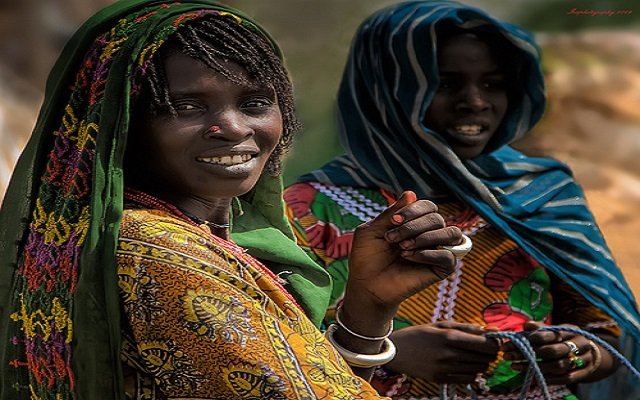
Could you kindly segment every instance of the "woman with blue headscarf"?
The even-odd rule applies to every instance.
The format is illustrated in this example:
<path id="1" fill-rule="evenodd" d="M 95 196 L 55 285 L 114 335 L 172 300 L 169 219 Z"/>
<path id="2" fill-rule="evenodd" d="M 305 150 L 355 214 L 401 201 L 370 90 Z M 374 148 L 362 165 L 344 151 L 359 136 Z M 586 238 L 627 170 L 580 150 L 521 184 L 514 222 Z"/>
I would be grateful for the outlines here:
<path id="1" fill-rule="evenodd" d="M 436 203 L 446 225 L 455 225 L 474 240 L 474 248 L 447 279 L 405 301 L 396 316 L 393 338 L 399 351 L 394 361 L 377 371 L 379 391 L 402 398 L 434 399 L 446 385 L 471 385 L 475 391 L 484 391 L 484 398 L 517 399 L 525 378 L 526 362 L 512 344 L 498 343 L 482 334 L 493 331 L 534 331 L 544 325 L 573 325 L 614 342 L 622 330 L 634 343 L 640 335 L 640 317 L 633 297 L 602 236 L 568 167 L 552 159 L 528 157 L 508 145 L 526 134 L 542 116 L 545 105 L 544 85 L 538 48 L 529 32 L 498 20 L 477 9 L 449 1 L 416 1 L 392 5 L 363 21 L 354 40 L 338 95 L 340 134 L 347 153 L 303 177 L 284 193 L 299 241 L 325 266 L 335 281 L 327 321 L 339 318 L 354 227 L 374 217 L 406 189 Z M 615 370 L 617 364 L 609 353 L 582 335 L 566 332 L 537 331 L 529 335 L 552 399 L 576 399 L 568 385 L 601 380 Z M 410 253 L 423 239 L 399 242 L 401 248 Z M 531 389 L 527 397 L 543 398 L 541 387 Z"/>

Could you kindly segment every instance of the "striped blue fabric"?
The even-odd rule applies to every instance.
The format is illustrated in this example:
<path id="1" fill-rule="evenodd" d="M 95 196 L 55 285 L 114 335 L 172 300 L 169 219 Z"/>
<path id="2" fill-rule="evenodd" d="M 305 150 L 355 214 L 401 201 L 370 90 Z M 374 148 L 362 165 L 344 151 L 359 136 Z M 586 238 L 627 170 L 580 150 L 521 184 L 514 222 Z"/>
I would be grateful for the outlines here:
<path id="1" fill-rule="evenodd" d="M 621 272 L 616 265 L 600 231 L 585 201 L 584 195 L 567 166 L 553 159 L 528 157 L 508 145 L 526 134 L 542 116 L 545 106 L 544 82 L 539 59 L 539 50 L 531 34 L 516 26 L 496 20 L 481 10 L 450 1 L 412 1 L 391 6 L 376 13 L 362 23 L 353 42 L 338 96 L 340 131 L 346 154 L 335 159 L 320 169 L 303 176 L 299 180 L 360 187 L 381 187 L 399 193 L 410 188 L 420 197 L 436 200 L 454 196 L 470 205 L 487 220 L 500 229 L 560 278 L 567 281 L 588 300 L 608 313 L 637 343 L 640 336 L 640 317 L 636 302 Z M 522 58 L 526 69 L 519 84 L 524 88 L 518 99 L 511 98 L 506 117 L 482 155 L 470 160 L 460 160 L 439 134 L 426 128 L 424 118 L 438 84 L 436 25 L 446 20 L 464 28 L 484 27 L 500 33 L 511 43 L 517 56 Z M 640 352 L 636 346 L 635 366 L 640 360 Z"/>

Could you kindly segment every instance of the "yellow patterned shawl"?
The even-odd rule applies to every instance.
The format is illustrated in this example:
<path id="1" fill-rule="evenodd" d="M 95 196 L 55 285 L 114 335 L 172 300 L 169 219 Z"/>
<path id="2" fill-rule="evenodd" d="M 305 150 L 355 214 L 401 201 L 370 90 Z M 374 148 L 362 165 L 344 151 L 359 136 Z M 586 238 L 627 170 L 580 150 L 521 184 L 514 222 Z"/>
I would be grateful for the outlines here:
<path id="1" fill-rule="evenodd" d="M 135 398 L 155 399 L 159 398 L 290 399 L 361 399 L 380 398 L 367 382 L 353 375 L 349 368 L 269 271 L 234 244 L 216 237 L 162 210 L 125 210 L 117 250 L 119 287 L 125 310 L 126 320 L 123 324 L 125 332 L 123 356 L 126 361 L 127 393 Z"/>

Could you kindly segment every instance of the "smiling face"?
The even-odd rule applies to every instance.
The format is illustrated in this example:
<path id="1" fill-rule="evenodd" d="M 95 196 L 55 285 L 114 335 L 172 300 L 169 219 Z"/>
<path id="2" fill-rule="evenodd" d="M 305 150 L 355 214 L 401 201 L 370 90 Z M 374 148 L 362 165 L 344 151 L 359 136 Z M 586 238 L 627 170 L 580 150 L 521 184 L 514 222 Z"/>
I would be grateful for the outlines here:
<path id="1" fill-rule="evenodd" d="M 482 152 L 502 122 L 508 106 L 507 81 L 505 74 L 502 70 L 486 44 L 473 35 L 463 34 L 449 38 L 444 44 L 439 54 L 439 68 L 440 84 L 426 113 L 426 126 L 443 136 L 457 155 L 463 159 L 475 158 Z"/>
<path id="2" fill-rule="evenodd" d="M 161 112 L 156 115 L 151 114 L 143 121 L 141 132 L 132 132 L 142 136 L 135 138 L 127 157 L 134 166 L 133 176 L 146 190 L 179 204 L 195 199 L 201 202 L 210 203 L 244 194 L 256 184 L 283 131 L 282 117 L 273 88 L 263 85 L 249 83 L 242 85 L 234 83 L 201 62 L 178 52 L 171 52 L 164 57 L 164 67 L 168 85 L 170 99 L 176 111 L 176 116 L 169 112 Z M 234 63 L 224 63 L 229 71 L 246 82 L 253 82 L 243 68 Z"/>

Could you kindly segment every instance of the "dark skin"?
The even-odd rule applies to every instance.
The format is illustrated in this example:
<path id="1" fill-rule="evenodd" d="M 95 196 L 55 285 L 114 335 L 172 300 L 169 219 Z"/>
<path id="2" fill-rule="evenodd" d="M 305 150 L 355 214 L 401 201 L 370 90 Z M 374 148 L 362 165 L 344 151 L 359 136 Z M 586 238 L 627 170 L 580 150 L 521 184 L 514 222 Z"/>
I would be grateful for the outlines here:
<path id="1" fill-rule="evenodd" d="M 135 176 L 138 184 L 158 197 L 166 200 L 192 215 L 219 224 L 229 223 L 229 212 L 232 198 L 246 193 L 255 185 L 279 139 L 282 131 L 282 118 L 273 88 L 256 85 L 238 85 L 221 76 L 200 62 L 176 51 L 165 58 L 165 67 L 172 101 L 177 112 L 176 117 L 168 112 L 149 117 L 142 125 L 142 139 L 135 144 L 143 148 L 138 151 L 129 152 L 129 157 L 136 157 L 137 166 Z M 228 66 L 234 73 L 247 75 L 243 69 L 234 63 Z M 214 233 L 226 239 L 230 236 L 228 229 L 221 229 Z M 244 158 L 237 162 L 232 161 L 234 156 Z"/>
<path id="2" fill-rule="evenodd" d="M 508 102 L 507 83 L 499 62 L 492 53 L 489 46 L 475 36 L 465 34 L 449 38 L 444 44 L 439 58 L 440 86 L 426 115 L 427 126 L 444 136 L 457 156 L 464 160 L 481 154 L 500 124 L 507 110 Z M 486 371 L 490 363 L 496 359 L 499 348 L 497 340 L 484 337 L 484 333 L 496 329 L 474 324 L 451 322 L 440 322 L 435 324 L 412 326 L 393 333 L 392 338 L 398 350 L 397 357 L 386 367 L 395 372 L 425 379 L 431 382 L 464 384 L 473 383 L 477 375 Z M 541 360 L 540 365 L 549 384 L 568 384 L 598 380 L 612 373 L 617 365 L 608 352 L 601 348 L 602 362 L 596 371 L 593 367 L 594 355 L 587 338 L 567 333 L 534 332 L 528 337 Z M 582 369 L 571 369 L 568 357 L 569 347 L 562 342 L 574 341 L 580 349 L 580 357 L 586 362 Z M 512 344 L 502 346 L 507 360 L 520 360 L 522 357 Z M 525 330 L 534 330 L 544 325 L 536 321 L 525 324 Z M 518 364 L 515 369 L 527 368 L 525 364 Z"/>
<path id="3" fill-rule="evenodd" d="M 616 361 L 609 352 L 600 347 L 601 361 L 600 365 L 596 370 L 594 365 L 595 355 L 586 337 L 568 332 L 556 332 L 534 331 L 545 325 L 531 320 L 524 327 L 526 331 L 532 331 L 528 338 L 536 353 L 537 357 L 541 359 L 538 363 L 548 383 L 558 385 L 562 384 L 567 385 L 582 382 L 591 382 L 599 380 L 611 374 L 618 366 Z M 569 360 L 570 347 L 566 344 L 567 340 L 575 343 L 579 350 L 579 355 L 585 363 L 584 367 L 577 369 L 573 369 Z M 505 353 L 505 359 L 518 362 L 522 360 L 522 356 L 512 343 L 508 343 L 503 346 Z M 599 334 L 601 338 L 612 344 L 616 344 L 617 339 L 611 335 Z M 527 363 L 514 364 L 514 369 L 521 370 L 528 368 Z M 568 327 L 578 328 L 574 325 L 563 324 Z"/>
<path id="4" fill-rule="evenodd" d="M 133 125 L 140 126 L 141 140 L 135 140 L 128 151 L 128 183 L 141 188 L 199 218 L 222 224 L 228 222 L 232 198 L 248 193 L 257 182 L 283 131 L 282 116 L 272 87 L 252 83 L 241 85 L 232 82 L 198 61 L 182 54 L 174 53 L 165 57 L 165 68 L 171 99 L 177 111 L 177 116 L 169 114 L 151 115 Z M 446 227 L 434 204 L 425 200 L 418 201 L 413 192 L 405 192 L 397 202 L 376 218 L 357 228 L 350 260 L 350 274 L 343 309 L 343 321 L 352 329 L 365 335 L 379 336 L 387 331 L 391 320 L 403 300 L 446 276 L 454 270 L 455 259 L 451 251 L 437 248 L 441 245 L 458 245 L 461 241 L 461 231 L 455 227 Z M 339 329 L 335 338 L 345 347 L 357 352 L 372 354 L 380 352 L 382 341 L 362 341 Z M 235 74 L 253 82 L 241 66 L 230 62 L 229 67 Z M 212 232 L 225 239 L 229 237 L 229 229 L 219 229 Z M 370 369 L 355 371 L 364 377 L 370 377 Z"/>
<path id="5" fill-rule="evenodd" d="M 494 58 L 488 45 L 471 35 L 457 35 L 445 42 L 439 57 L 439 67 L 440 83 L 426 114 L 426 123 L 429 128 L 442 135 L 456 154 L 462 159 L 468 159 L 478 156 L 484 149 L 500 125 L 506 113 L 508 102 L 506 75 L 503 71 L 498 60 Z"/>

